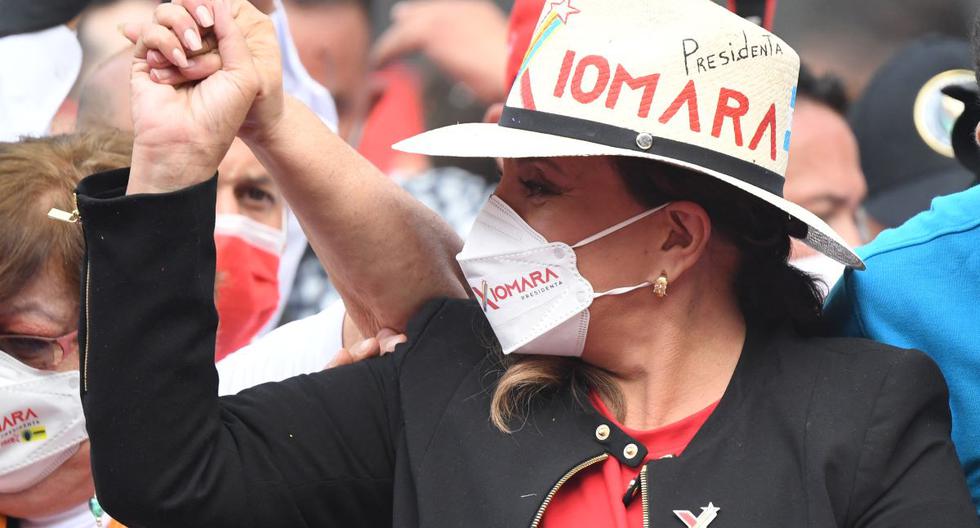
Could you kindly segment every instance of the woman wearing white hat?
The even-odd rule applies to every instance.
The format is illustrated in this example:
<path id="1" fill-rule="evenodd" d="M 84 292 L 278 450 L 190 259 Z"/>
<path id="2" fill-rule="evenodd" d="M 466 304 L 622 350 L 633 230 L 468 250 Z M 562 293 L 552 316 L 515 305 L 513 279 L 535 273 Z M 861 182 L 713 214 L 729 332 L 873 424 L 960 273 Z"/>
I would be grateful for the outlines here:
<path id="1" fill-rule="evenodd" d="M 370 168 L 297 104 L 282 100 L 274 40 L 267 22 L 243 0 L 187 0 L 159 7 L 156 22 L 143 27 L 132 80 L 137 137 L 132 170 L 91 176 L 78 187 L 79 212 L 88 243 L 81 331 L 83 394 L 97 489 L 105 508 L 124 523 L 141 526 L 822 526 L 977 526 L 950 437 L 945 385 L 937 368 L 921 354 L 863 341 L 813 338 L 821 306 L 811 281 L 785 264 L 791 235 L 853 268 L 863 264 L 822 221 L 779 197 L 786 162 L 798 57 L 783 41 L 706 0 L 561 0 L 547 5 L 499 125 L 463 125 L 424 134 L 400 145 L 415 152 L 505 157 L 502 181 L 458 256 L 464 287 L 451 260 L 459 248 L 449 230 Z M 215 166 L 237 130 L 278 180 L 363 330 L 408 324 L 409 341 L 391 355 L 217 399 L 212 359 L 214 334 L 212 225 Z M 200 9 L 213 16 L 220 54 L 203 55 L 183 70 L 146 58 L 150 49 L 182 66 L 182 36 L 202 23 Z"/>

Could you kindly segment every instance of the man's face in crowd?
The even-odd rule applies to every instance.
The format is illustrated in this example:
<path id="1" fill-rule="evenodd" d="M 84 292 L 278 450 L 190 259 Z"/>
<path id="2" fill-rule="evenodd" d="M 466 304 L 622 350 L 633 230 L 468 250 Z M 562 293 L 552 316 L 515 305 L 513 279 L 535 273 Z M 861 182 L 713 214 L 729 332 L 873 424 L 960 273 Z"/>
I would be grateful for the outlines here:
<path id="1" fill-rule="evenodd" d="M 106 126 L 131 131 L 133 127 L 129 93 L 129 80 L 132 70 L 132 51 L 130 47 L 118 52 L 100 64 L 96 65 L 88 76 L 81 83 L 77 128 L 81 129 L 99 126 Z"/>
<path id="2" fill-rule="evenodd" d="M 313 79 L 329 89 L 341 112 L 365 85 L 368 71 L 368 55 L 371 43 L 371 28 L 368 16 L 359 2 L 324 2 L 305 5 L 287 1 L 286 5 L 291 33 L 301 61 Z"/>
<path id="3" fill-rule="evenodd" d="M 118 0 L 111 2 L 102 2 L 87 9 L 84 13 L 78 28 L 78 36 L 83 49 L 84 60 L 91 67 L 100 63 L 110 56 L 122 50 L 131 48 L 131 44 L 120 32 L 117 27 L 120 23 L 145 21 L 152 20 L 153 12 L 159 1 L 151 0 Z"/>
<path id="4" fill-rule="evenodd" d="M 218 185 L 216 211 L 221 214 L 238 214 L 274 228 L 281 229 L 284 203 L 276 185 L 260 162 L 241 140 L 235 139 L 219 167 Z"/>
<path id="5" fill-rule="evenodd" d="M 856 216 L 867 191 L 867 186 L 860 165 L 857 142 L 845 119 L 839 114 L 825 105 L 801 98 L 794 115 L 792 146 L 784 189 L 785 198 L 806 208 L 824 220 L 852 246 L 857 246 L 867 242 L 860 237 Z M 795 240 L 791 258 L 800 258 L 813 255 L 815 251 Z"/>

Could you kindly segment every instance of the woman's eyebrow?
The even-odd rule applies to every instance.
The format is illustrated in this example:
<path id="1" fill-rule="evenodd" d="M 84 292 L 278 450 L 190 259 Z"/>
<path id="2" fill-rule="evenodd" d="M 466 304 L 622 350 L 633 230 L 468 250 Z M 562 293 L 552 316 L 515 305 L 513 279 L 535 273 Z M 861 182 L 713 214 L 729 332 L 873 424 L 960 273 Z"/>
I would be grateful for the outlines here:
<path id="1" fill-rule="evenodd" d="M 563 174 L 562 166 L 552 159 L 550 158 L 534 158 L 533 161 L 534 163 L 546 166 L 551 169 L 560 174 Z"/>
<path id="2" fill-rule="evenodd" d="M 32 300 L 25 302 L 8 304 L 0 313 L 0 317 L 15 315 L 34 314 L 42 318 L 51 323 L 58 324 L 62 322 L 58 316 L 47 310 L 44 305 L 37 301 Z"/>
<path id="3" fill-rule="evenodd" d="M 548 173 L 539 173 L 538 176 L 550 183 L 559 187 L 563 184 L 569 184 L 577 181 L 580 177 L 580 173 L 576 172 L 568 172 L 566 167 L 551 158 L 528 158 L 530 164 L 540 170 L 547 169 Z"/>

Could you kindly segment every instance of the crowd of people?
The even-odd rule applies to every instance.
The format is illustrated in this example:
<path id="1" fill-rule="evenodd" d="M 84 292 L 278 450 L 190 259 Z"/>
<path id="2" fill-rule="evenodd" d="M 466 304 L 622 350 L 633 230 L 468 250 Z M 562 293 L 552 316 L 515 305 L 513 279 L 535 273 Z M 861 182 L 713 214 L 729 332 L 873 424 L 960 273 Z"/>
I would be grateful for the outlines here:
<path id="1" fill-rule="evenodd" d="M 360 526 L 705 527 L 712 526 L 971 527 L 980 524 L 980 148 L 980 12 L 971 40 L 933 35 L 911 40 L 876 70 L 857 98 L 834 72 L 811 69 L 778 33 L 775 0 L 517 0 L 505 10 L 490 0 L 412 0 L 391 6 L 389 27 L 375 31 L 377 6 L 366 0 L 17 0 L 0 8 L 0 528 Z"/>

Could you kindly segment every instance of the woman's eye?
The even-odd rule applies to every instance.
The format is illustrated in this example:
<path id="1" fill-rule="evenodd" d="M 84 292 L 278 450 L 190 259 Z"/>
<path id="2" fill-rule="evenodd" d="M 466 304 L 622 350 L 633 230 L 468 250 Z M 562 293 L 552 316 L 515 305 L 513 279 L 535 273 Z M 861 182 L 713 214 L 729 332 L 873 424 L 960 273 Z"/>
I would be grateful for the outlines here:
<path id="1" fill-rule="evenodd" d="M 527 180 L 520 180 L 522 185 L 525 189 L 529 197 L 542 196 L 551 196 L 559 194 L 557 190 L 552 186 L 545 182 L 531 179 Z"/>

